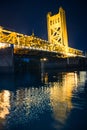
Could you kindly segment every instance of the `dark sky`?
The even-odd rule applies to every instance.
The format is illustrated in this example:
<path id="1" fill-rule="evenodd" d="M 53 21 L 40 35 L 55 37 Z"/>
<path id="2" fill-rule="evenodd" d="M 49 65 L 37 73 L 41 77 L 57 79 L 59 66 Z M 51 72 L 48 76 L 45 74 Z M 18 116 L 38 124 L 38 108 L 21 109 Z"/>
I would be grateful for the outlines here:
<path id="1" fill-rule="evenodd" d="M 69 43 L 70 46 L 84 51 L 87 51 L 87 42 L 86 37 L 87 39 L 87 32 L 86 34 L 87 28 L 87 9 L 86 0 L 0 0 L 0 26 L 2 26 L 6 29 L 15 31 L 21 33 L 29 35 L 31 35 L 34 30 L 36 36 L 41 38 L 47 40 L 47 29 L 46 25 L 47 21 L 46 20 L 46 16 L 48 12 L 52 12 L 52 14 L 54 14 L 58 13 L 59 7 L 62 6 L 66 13 L 67 27 L 68 31 Z"/>

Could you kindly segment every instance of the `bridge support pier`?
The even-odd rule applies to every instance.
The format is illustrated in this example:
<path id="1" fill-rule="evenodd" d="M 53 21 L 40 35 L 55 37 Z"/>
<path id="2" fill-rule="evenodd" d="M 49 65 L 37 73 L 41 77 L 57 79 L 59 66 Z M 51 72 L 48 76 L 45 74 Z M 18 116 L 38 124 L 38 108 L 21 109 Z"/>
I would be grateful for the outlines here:
<path id="1" fill-rule="evenodd" d="M 10 73 L 14 72 L 14 68 L 13 57 L 13 46 L 9 45 L 11 46 L 9 46 L 5 48 L 0 48 L 0 73 Z"/>

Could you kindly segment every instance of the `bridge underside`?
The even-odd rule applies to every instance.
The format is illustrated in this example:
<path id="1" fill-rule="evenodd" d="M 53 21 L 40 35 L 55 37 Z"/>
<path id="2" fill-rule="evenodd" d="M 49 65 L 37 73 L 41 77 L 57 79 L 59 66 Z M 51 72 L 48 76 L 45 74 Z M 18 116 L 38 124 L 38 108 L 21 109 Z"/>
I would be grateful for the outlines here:
<path id="1" fill-rule="evenodd" d="M 70 57 L 66 58 L 68 57 L 63 57 L 63 55 L 59 53 L 60 54 L 56 53 L 50 52 L 38 50 L 21 49 L 19 50 L 14 50 L 15 67 L 17 70 L 17 71 L 21 70 L 22 71 L 26 70 L 26 69 L 30 71 L 33 70 L 33 71 L 40 70 L 40 69 L 43 65 L 44 63 L 44 68 L 47 69 L 68 69 L 66 68 L 71 69 L 81 69 L 86 68 L 87 64 L 87 59 L 83 57 Z"/>
<path id="2" fill-rule="evenodd" d="M 37 58 L 35 59 L 45 58 L 49 58 L 47 59 L 54 58 L 61 58 L 59 57 L 63 58 L 66 56 L 62 53 L 59 53 L 46 51 L 40 50 L 27 49 L 23 49 L 19 48 L 21 49 L 14 49 L 14 55 L 19 56 L 31 58 Z"/>

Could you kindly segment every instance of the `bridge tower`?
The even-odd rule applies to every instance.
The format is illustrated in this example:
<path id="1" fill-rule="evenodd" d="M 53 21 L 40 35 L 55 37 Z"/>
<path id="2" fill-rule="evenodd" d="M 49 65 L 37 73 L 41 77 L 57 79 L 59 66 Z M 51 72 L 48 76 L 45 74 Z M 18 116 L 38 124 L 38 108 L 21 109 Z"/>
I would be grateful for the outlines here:
<path id="1" fill-rule="evenodd" d="M 49 42 L 55 45 L 56 44 L 60 45 L 62 48 L 62 46 L 65 47 L 65 52 L 69 51 L 68 50 L 68 37 L 66 23 L 66 19 L 65 12 L 61 6 L 59 9 L 59 10 L 58 14 L 56 14 L 52 16 L 51 12 L 50 11 L 47 15 L 47 25 L 48 39 Z"/>

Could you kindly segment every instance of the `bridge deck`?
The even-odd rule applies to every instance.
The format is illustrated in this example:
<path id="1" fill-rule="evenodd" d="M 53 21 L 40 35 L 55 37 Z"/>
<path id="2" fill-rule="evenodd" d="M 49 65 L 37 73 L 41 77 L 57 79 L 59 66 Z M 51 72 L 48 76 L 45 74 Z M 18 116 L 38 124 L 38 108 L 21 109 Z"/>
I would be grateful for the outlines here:
<path id="1" fill-rule="evenodd" d="M 34 36 L 33 35 L 29 36 L 15 32 L 10 31 L 6 30 L 5 30 L 2 28 L 0 28 L 0 43 L 13 44 L 14 44 L 14 49 L 15 51 L 13 52 L 21 54 L 28 53 L 30 49 L 31 50 L 34 50 L 39 52 L 43 51 L 44 52 L 55 53 L 62 57 L 78 56 L 82 57 L 83 56 L 83 52 L 80 50 L 69 47 L 66 47 L 66 46 L 55 43 L 56 44 L 49 43 L 48 41 L 38 38 Z"/>

